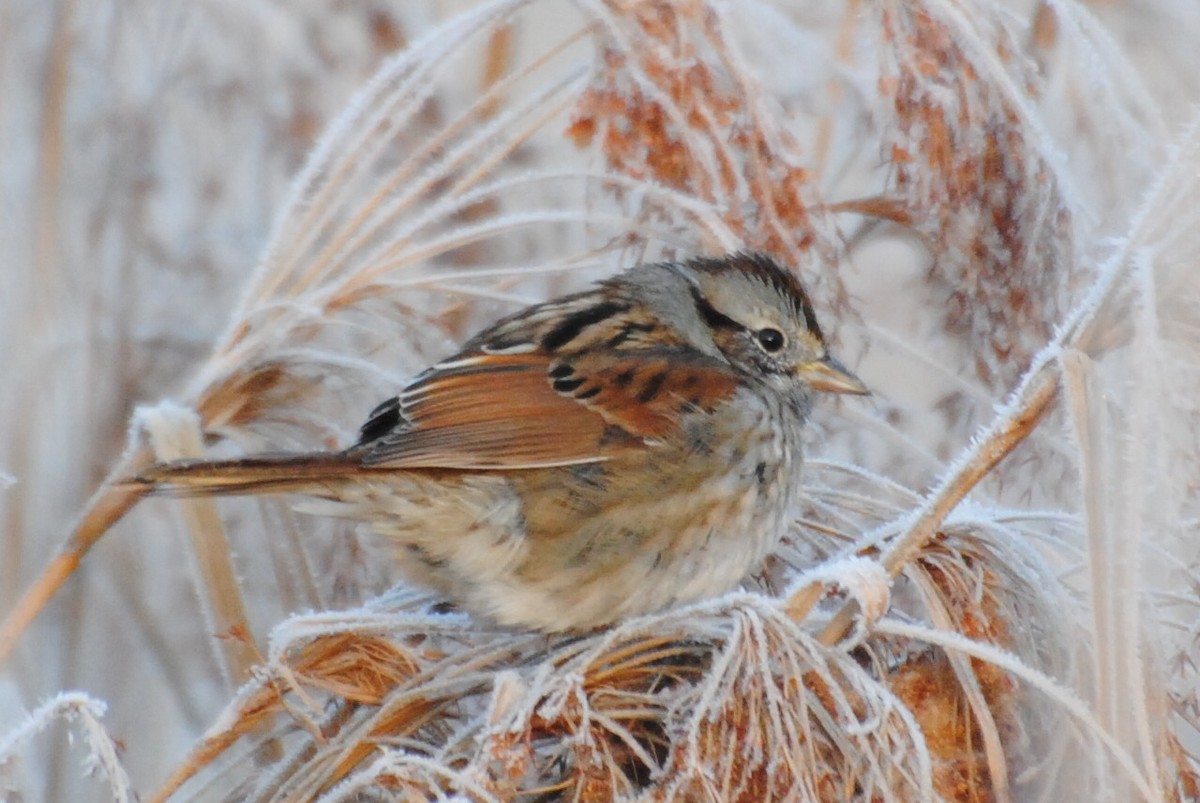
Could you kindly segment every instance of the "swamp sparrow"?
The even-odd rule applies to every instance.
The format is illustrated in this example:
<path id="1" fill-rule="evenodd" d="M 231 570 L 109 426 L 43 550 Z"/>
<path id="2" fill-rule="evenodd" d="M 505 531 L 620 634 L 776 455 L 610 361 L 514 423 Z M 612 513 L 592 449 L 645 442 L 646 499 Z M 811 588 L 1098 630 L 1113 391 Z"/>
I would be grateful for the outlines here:
<path id="1" fill-rule="evenodd" d="M 809 300 L 797 279 L 765 255 L 741 252 L 724 257 L 637 266 L 588 290 L 535 305 L 502 320 L 469 341 L 459 353 L 429 368 L 371 414 L 357 444 L 341 452 L 266 455 L 223 461 L 159 463 L 132 481 L 188 494 L 298 492 L 324 500 L 325 512 L 358 520 L 395 542 L 401 567 L 416 581 L 436 588 L 466 609 L 500 623 L 552 631 L 590 627 L 725 593 L 761 563 L 783 535 L 797 494 L 803 430 L 815 392 L 865 394 L 865 386 L 829 355 Z"/>

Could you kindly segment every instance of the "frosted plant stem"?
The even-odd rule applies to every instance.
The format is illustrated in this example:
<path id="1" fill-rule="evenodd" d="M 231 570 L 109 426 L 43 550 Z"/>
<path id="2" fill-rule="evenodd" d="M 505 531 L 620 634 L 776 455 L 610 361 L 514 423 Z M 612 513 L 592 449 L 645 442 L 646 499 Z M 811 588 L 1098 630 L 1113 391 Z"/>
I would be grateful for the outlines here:
<path id="1" fill-rule="evenodd" d="M 147 488 L 115 484 L 116 479 L 131 475 L 137 468 L 149 465 L 151 457 L 150 449 L 142 447 L 130 450 L 114 466 L 107 480 L 88 502 L 70 536 L 38 577 L 25 592 L 0 624 L 0 664 L 4 661 L 28 626 L 75 571 L 90 548 L 147 493 Z"/>
<path id="2" fill-rule="evenodd" d="M 229 545 L 213 499 L 199 498 L 184 500 L 180 504 L 188 534 L 196 573 L 195 583 L 218 662 L 232 690 L 250 680 L 252 667 L 258 662 L 259 653 L 253 643 L 246 616 L 242 593 L 234 572 Z M 143 410 L 140 416 L 152 440 L 157 457 L 162 460 L 176 460 L 203 456 L 201 421 L 194 411 L 164 402 L 153 408 Z"/>
<path id="3" fill-rule="evenodd" d="M 274 687 L 260 679 L 256 679 L 242 688 L 202 738 L 192 746 L 186 759 L 175 768 L 159 789 L 146 798 L 146 803 L 164 803 L 201 769 L 209 765 L 224 753 L 226 749 L 244 735 L 260 730 L 276 712 L 273 705 L 281 700 L 280 694 Z"/>
<path id="4" fill-rule="evenodd" d="M 1089 354 L 1098 349 L 1096 320 L 1101 309 L 1112 302 L 1118 288 L 1127 281 L 1134 256 L 1153 212 L 1173 188 L 1169 180 L 1188 151 L 1177 145 L 1176 151 L 1145 198 L 1124 242 L 1101 269 L 1095 282 L 1043 350 L 1038 354 L 1011 397 L 934 490 L 926 496 L 926 502 L 911 515 L 912 521 L 900 527 L 902 534 L 880 558 L 890 577 L 895 577 L 935 534 L 943 520 L 977 483 L 1037 426 L 1058 394 L 1059 372 L 1055 367 L 1065 349 L 1079 349 Z M 850 599 L 822 630 L 819 639 L 828 646 L 840 641 L 849 630 L 860 610 L 856 602 Z M 823 583 L 812 583 L 793 594 L 786 602 L 787 613 L 797 621 L 805 619 L 825 591 Z M 1200 130 L 1198 121 L 1180 139 L 1181 146 L 1191 146 Z"/>
<path id="5" fill-rule="evenodd" d="M 1097 635 L 1093 647 L 1096 651 L 1094 671 L 1096 716 L 1107 731 L 1116 733 L 1117 712 L 1121 707 L 1116 695 L 1120 687 L 1114 680 L 1118 673 L 1119 656 L 1113 654 L 1113 646 L 1124 643 L 1112 636 L 1119 620 L 1117 595 L 1105 592 L 1113 587 L 1114 562 L 1102 559 L 1112 553 L 1112 534 L 1104 504 L 1105 433 L 1113 423 L 1101 420 L 1106 414 L 1095 363 L 1079 350 L 1068 349 L 1061 356 L 1066 402 L 1078 444 L 1086 528 L 1091 547 L 1087 549 L 1093 634 Z"/>
<path id="6" fill-rule="evenodd" d="M 127 772 L 120 761 L 118 744 L 100 721 L 106 712 L 106 703 L 79 692 L 61 692 L 27 716 L 16 728 L 6 733 L 0 733 L 0 770 L 15 753 L 18 747 L 28 742 L 37 733 L 44 730 L 54 721 L 60 719 L 77 726 L 90 753 L 86 766 L 102 774 L 108 782 L 113 803 L 128 803 L 137 799 Z M 15 800 L 21 797 L 5 786 L 0 787 L 6 793 L 12 791 L 15 796 L 2 798 Z"/>
<path id="7" fill-rule="evenodd" d="M 936 533 L 939 526 L 964 497 L 1021 442 L 1029 435 L 1046 414 L 1057 394 L 1058 380 L 1051 371 L 1043 367 L 1037 378 L 1018 395 L 1020 402 L 1010 414 L 999 416 L 977 442 L 959 471 L 951 473 L 929 497 L 915 521 L 882 557 L 882 564 L 890 577 L 895 577 L 904 566 L 914 558 Z M 860 608 L 855 600 L 847 602 L 821 632 L 818 639 L 827 646 L 836 643 L 848 632 Z"/>
<path id="8" fill-rule="evenodd" d="M 1050 372 L 1043 369 L 1036 380 L 1017 393 L 1022 401 L 1011 413 L 994 420 L 989 429 L 976 443 L 961 469 L 948 475 L 936 490 L 929 494 L 916 519 L 881 559 L 888 576 L 894 577 L 920 550 L 936 532 L 943 520 L 977 483 L 984 477 L 1031 432 L 1047 411 L 1057 392 L 1057 380 Z M 787 602 L 788 614 L 798 621 L 803 620 L 819 600 L 824 591 L 823 583 L 812 583 L 796 592 Z M 819 638 L 826 645 L 836 643 L 846 634 L 859 610 L 859 605 L 853 600 L 845 605 L 826 626 Z"/>

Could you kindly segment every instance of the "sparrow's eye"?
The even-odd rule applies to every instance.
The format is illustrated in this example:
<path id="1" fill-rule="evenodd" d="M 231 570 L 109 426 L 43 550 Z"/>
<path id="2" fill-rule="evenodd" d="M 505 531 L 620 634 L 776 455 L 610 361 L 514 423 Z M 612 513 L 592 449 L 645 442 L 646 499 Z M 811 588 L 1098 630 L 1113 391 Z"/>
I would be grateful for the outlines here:
<path id="1" fill-rule="evenodd" d="M 760 345 L 766 352 L 771 353 L 777 352 L 784 346 L 785 340 L 783 333 L 776 329 L 772 328 L 765 328 L 760 330 L 756 333 L 756 337 Z"/>

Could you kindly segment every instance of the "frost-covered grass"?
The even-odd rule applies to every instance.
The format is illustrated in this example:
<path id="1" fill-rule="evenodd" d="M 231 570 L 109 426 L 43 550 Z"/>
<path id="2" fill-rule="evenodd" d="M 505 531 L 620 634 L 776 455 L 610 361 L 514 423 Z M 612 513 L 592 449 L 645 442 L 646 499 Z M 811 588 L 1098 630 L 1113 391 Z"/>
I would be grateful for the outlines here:
<path id="1" fill-rule="evenodd" d="M 357 3 L 8 3 L 0 14 L 0 240 L 6 244 L 0 335 L 5 361 L 0 468 L 0 787 L 36 799 L 372 799 L 413 795 L 418 799 L 1186 800 L 1200 798 L 1196 687 L 1200 528 L 1200 238 L 1199 7 L 1184 0 L 1103 3 L 940 0 L 825 3 L 512 1 L 422 5 Z M 345 445 L 373 404 L 495 316 L 640 261 L 737 248 L 771 249 L 795 267 L 812 289 L 825 328 L 877 395 L 819 409 L 805 470 L 808 495 L 784 546 L 739 593 L 598 632 L 555 638 L 498 629 L 443 609 L 424 592 L 398 587 L 384 545 L 339 524 L 293 512 L 287 500 L 146 500 L 116 481 L 155 459 Z"/>

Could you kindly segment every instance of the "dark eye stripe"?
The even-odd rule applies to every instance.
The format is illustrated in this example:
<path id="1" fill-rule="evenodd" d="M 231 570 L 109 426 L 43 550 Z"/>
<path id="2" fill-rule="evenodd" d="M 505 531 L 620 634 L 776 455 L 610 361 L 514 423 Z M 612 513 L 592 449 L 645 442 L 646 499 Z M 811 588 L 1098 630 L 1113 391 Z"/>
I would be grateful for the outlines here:
<path id="1" fill-rule="evenodd" d="M 543 336 L 541 343 L 542 348 L 548 351 L 555 351 L 579 336 L 587 328 L 618 314 L 628 311 L 628 304 L 611 301 L 605 301 L 578 311 L 567 316 Z"/>
<path id="2" fill-rule="evenodd" d="M 817 321 L 814 309 L 806 294 L 799 295 L 801 309 L 807 329 L 820 340 L 823 340 L 823 336 Z"/>
<path id="3" fill-rule="evenodd" d="M 745 327 L 720 312 L 705 299 L 697 288 L 691 286 L 690 291 L 695 307 L 702 318 L 710 328 L 740 331 L 744 331 Z"/>

